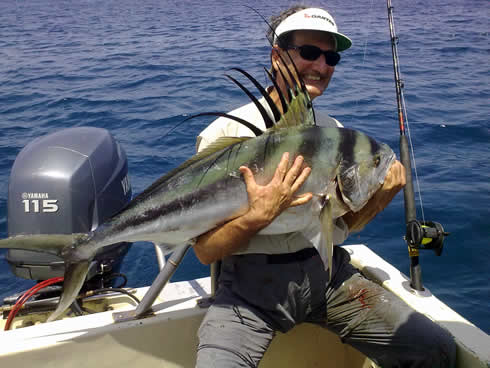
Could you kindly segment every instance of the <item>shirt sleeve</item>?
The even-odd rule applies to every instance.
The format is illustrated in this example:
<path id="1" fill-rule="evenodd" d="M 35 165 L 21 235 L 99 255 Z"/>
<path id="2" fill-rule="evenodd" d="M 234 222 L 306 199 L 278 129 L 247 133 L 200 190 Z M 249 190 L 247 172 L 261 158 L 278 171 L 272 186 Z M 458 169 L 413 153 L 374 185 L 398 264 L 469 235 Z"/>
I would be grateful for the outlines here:
<path id="1" fill-rule="evenodd" d="M 321 127 L 338 127 L 343 128 L 343 125 L 336 119 L 323 112 L 315 112 L 317 125 Z"/>
<path id="2" fill-rule="evenodd" d="M 199 135 L 196 140 L 196 151 L 199 152 L 203 150 L 213 142 L 217 139 L 226 135 L 222 125 L 226 122 L 222 120 L 224 118 L 219 118 L 214 121 L 206 128 Z"/>

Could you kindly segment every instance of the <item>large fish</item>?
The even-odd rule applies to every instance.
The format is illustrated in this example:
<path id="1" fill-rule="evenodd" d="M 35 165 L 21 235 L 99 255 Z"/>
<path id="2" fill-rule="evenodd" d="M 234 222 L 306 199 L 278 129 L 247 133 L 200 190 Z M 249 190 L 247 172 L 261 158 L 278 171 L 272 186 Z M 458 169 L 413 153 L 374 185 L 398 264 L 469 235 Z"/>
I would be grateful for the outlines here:
<path id="1" fill-rule="evenodd" d="M 265 114 L 266 124 L 271 127 L 264 132 L 256 131 L 257 137 L 221 138 L 208 148 L 159 179 L 131 202 L 125 209 L 88 234 L 59 235 L 22 235 L 0 240 L 0 248 L 16 248 L 47 251 L 61 256 L 65 262 L 65 272 L 63 293 L 57 308 L 47 320 L 56 320 L 69 307 L 76 297 L 85 279 L 90 262 L 100 248 L 119 242 L 146 241 L 165 246 L 170 252 L 176 247 L 190 242 L 200 235 L 246 212 L 248 208 L 246 187 L 238 168 L 243 165 L 253 169 L 257 183 L 265 184 L 270 181 L 283 153 L 289 151 L 291 163 L 297 155 L 302 155 L 312 172 L 298 193 L 312 192 L 314 196 L 308 204 L 288 209 L 260 233 L 275 234 L 305 230 L 314 221 L 320 222 L 327 245 L 318 250 L 331 271 L 332 239 L 332 222 L 348 211 L 359 211 L 379 188 L 395 156 L 390 148 L 357 131 L 341 128 L 323 128 L 315 125 L 311 102 L 303 84 L 294 82 L 294 69 L 284 68 L 290 82 L 288 96 L 281 95 L 283 113 L 271 105 L 276 123 Z M 268 95 L 247 73 L 240 71 L 257 86 L 263 95 Z M 244 91 L 243 85 L 232 78 Z M 239 121 L 249 126 L 247 122 Z"/>

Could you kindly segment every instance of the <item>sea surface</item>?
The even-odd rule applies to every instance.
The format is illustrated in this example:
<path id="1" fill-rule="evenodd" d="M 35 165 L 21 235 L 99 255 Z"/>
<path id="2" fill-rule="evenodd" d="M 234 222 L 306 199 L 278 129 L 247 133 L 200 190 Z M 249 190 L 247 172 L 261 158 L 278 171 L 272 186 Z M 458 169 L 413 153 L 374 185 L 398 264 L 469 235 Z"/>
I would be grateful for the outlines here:
<path id="1" fill-rule="evenodd" d="M 269 67 L 269 46 L 264 35 L 267 27 L 262 19 L 245 5 L 251 5 L 267 18 L 292 4 L 289 0 L 269 4 L 256 0 L 243 1 L 85 0 L 1 0 L 0 10 L 0 237 L 7 237 L 7 202 L 10 170 L 19 151 L 34 138 L 69 127 L 90 126 L 108 129 L 127 152 L 133 194 L 137 194 L 164 173 L 177 166 L 195 152 L 195 136 L 212 120 L 208 117 L 192 120 L 167 133 L 189 115 L 207 111 L 226 111 L 248 102 L 248 98 L 224 76 L 233 67 L 242 67 L 266 85 L 264 67 Z M 393 0 L 401 72 L 422 197 L 425 220 L 439 221 L 450 234 L 441 257 L 430 251 L 421 252 L 423 284 L 444 302 L 486 332 L 490 333 L 490 130 L 489 30 L 490 3 L 486 0 Z M 328 90 L 314 102 L 316 109 L 331 114 L 346 126 L 360 130 L 389 144 L 398 152 L 399 133 L 386 1 L 332 0 L 312 3 L 330 9 L 342 31 L 353 39 L 353 47 L 344 53 Z M 409 274 L 409 258 L 403 238 L 404 228 L 403 196 L 399 194 L 389 206 L 361 232 L 350 237 L 346 243 L 364 243 L 403 272 Z M 129 278 L 129 286 L 149 285 L 157 274 L 157 264 L 152 245 L 136 243 L 126 257 L 122 270 Z M 0 298 L 32 286 L 34 282 L 13 277 L 1 249 L 0 254 Z M 209 272 L 190 251 L 173 279 L 180 280 L 206 276 Z"/>

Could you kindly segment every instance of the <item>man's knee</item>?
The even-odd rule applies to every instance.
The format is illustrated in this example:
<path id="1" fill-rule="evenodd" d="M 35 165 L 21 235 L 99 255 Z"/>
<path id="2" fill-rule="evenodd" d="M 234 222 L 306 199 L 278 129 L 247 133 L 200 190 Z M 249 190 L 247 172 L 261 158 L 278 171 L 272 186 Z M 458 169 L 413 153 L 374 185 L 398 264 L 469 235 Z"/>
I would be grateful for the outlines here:
<path id="1" fill-rule="evenodd" d="M 197 367 L 257 367 L 272 339 L 274 332 L 266 323 L 246 308 L 237 306 L 217 306 L 213 305 L 206 315 L 198 331 L 199 343 L 197 351 Z"/>
<path id="2" fill-rule="evenodd" d="M 222 346 L 207 344 L 200 344 L 197 351 L 197 355 L 196 368 L 207 368 L 211 367 L 218 368 L 230 368 L 241 367 L 254 368 L 258 366 L 258 362 L 255 362 L 248 354 L 244 354 L 226 347 Z"/>

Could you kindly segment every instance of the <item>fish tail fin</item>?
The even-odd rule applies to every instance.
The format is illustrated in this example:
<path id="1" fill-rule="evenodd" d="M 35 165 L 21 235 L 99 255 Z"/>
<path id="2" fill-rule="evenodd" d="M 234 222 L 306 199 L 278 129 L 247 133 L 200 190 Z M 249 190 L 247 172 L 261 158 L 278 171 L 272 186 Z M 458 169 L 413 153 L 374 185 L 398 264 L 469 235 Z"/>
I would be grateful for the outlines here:
<path id="1" fill-rule="evenodd" d="M 78 233 L 72 234 L 39 234 L 17 235 L 4 239 L 0 239 L 0 248 L 6 248 L 30 250 L 43 252 L 60 255 L 62 250 L 67 246 L 76 244 L 88 238 L 88 234 Z"/>
<path id="2" fill-rule="evenodd" d="M 48 322 L 58 319 L 73 302 L 81 289 L 88 272 L 90 263 L 89 261 L 84 261 L 80 262 L 74 263 L 65 262 L 65 270 L 63 288 L 63 292 L 56 309 L 49 317 L 47 321 Z"/>
<path id="3" fill-rule="evenodd" d="M 66 250 L 86 242 L 91 238 L 91 234 L 77 233 L 73 234 L 42 234 L 18 235 L 0 240 L 0 248 L 22 249 L 42 252 L 54 254 L 65 259 L 65 269 L 63 291 L 61 298 L 56 309 L 47 320 L 52 321 L 60 317 L 63 313 L 74 301 L 84 282 L 89 268 L 90 260 L 83 260 L 75 262 L 70 261 L 69 256 L 63 254 Z"/>

